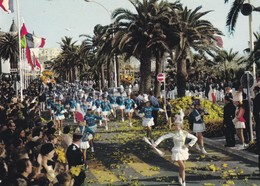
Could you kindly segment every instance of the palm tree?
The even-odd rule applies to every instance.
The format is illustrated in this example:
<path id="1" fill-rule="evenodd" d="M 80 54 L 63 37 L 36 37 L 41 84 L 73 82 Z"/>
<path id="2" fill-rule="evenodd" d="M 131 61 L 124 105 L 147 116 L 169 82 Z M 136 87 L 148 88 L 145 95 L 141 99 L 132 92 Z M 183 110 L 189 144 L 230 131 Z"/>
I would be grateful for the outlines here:
<path id="1" fill-rule="evenodd" d="M 226 22 L 226 25 L 228 29 L 229 33 L 233 34 L 233 33 L 235 30 L 236 23 L 243 4 L 244 4 L 245 0 L 234 0 L 231 8 L 228 14 Z M 224 0 L 225 3 L 227 3 L 230 1 L 228 0 Z"/>
<path id="2" fill-rule="evenodd" d="M 177 63 L 177 86 L 178 96 L 181 97 L 185 96 L 185 89 L 186 79 L 187 75 L 186 62 L 189 57 L 190 59 L 192 55 L 192 51 L 208 52 L 212 50 L 214 51 L 218 50 L 216 43 L 215 35 L 222 35 L 221 31 L 214 27 L 209 21 L 200 19 L 211 11 L 202 12 L 198 12 L 201 8 L 201 6 L 192 11 L 186 7 L 185 7 L 183 11 L 179 11 L 179 17 L 178 22 L 174 24 L 173 29 L 175 31 L 175 35 L 179 37 L 179 42 L 177 46 L 174 46 L 175 56 L 175 60 Z"/>
<path id="3" fill-rule="evenodd" d="M 11 69 L 15 68 L 18 68 L 18 58 L 19 54 L 18 43 L 18 38 L 16 34 L 7 33 L 5 34 L 0 36 L 0 58 L 4 59 L 2 60 L 8 60 L 8 58 L 10 63 L 10 67 Z"/>
<path id="4" fill-rule="evenodd" d="M 229 76 L 228 69 L 228 64 L 230 64 L 232 63 L 238 67 L 241 63 L 245 62 L 245 58 L 243 57 L 239 57 L 239 52 L 233 52 L 233 48 L 232 50 L 231 48 L 229 52 L 225 50 L 220 50 L 216 56 L 215 57 L 215 62 L 220 64 L 218 65 L 221 66 L 223 65 L 224 69 L 224 73 L 226 81 L 228 82 L 232 77 Z"/>
<path id="5" fill-rule="evenodd" d="M 51 67 L 59 76 L 60 77 L 71 82 L 74 82 L 77 78 L 79 76 L 78 71 L 79 68 L 82 67 L 82 64 L 80 56 L 80 47 L 74 44 L 77 42 L 72 42 L 72 38 L 68 37 L 65 36 L 60 43 L 60 46 L 62 50 L 61 54 L 58 55 L 58 57 L 47 63 L 51 66 Z"/>
<path id="6" fill-rule="evenodd" d="M 112 13 L 112 17 L 115 21 L 116 28 L 115 29 L 115 37 L 114 41 L 113 46 L 117 46 L 121 53 L 125 55 L 126 59 L 127 59 L 133 56 L 139 60 L 141 64 L 140 67 L 140 92 L 145 93 L 149 93 L 151 88 L 151 80 L 152 76 L 151 67 L 151 61 L 154 57 L 156 61 L 156 73 L 160 72 L 161 70 L 162 57 L 165 52 L 170 52 L 168 45 L 168 40 L 164 31 L 169 25 L 171 18 L 170 4 L 165 1 L 153 0 L 144 0 L 141 2 L 133 0 L 130 0 L 130 2 L 134 7 L 137 13 L 135 14 L 128 10 L 121 8 L 117 9 Z M 155 88 L 156 93 L 159 91 Z"/>

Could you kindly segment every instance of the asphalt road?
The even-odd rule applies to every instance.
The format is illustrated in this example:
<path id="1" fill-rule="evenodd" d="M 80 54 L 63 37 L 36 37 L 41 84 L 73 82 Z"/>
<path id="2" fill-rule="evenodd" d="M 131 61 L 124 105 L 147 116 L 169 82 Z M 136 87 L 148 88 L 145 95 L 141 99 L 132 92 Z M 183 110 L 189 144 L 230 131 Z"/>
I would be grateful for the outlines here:
<path id="1" fill-rule="evenodd" d="M 96 134 L 95 147 L 95 153 L 87 151 L 88 167 L 86 171 L 87 177 L 85 185 L 95 186 L 102 185 L 127 185 L 131 186 L 148 185 L 179 185 L 177 179 L 178 171 L 178 167 L 177 163 L 171 161 L 171 149 L 173 145 L 172 140 L 166 140 L 159 145 L 159 149 L 165 152 L 165 156 L 161 157 L 147 144 L 141 139 L 146 135 L 141 126 L 141 120 L 135 120 L 132 128 L 127 121 L 123 122 L 119 121 L 109 121 L 109 129 L 107 132 L 103 126 L 98 126 L 98 130 Z M 229 153 L 207 145 L 206 148 L 208 155 L 203 155 L 196 151 L 194 147 L 190 149 L 190 158 L 186 163 L 186 185 L 199 186 L 226 186 L 230 185 L 243 186 L 247 185 L 252 186 L 260 185 L 260 177 L 252 173 L 257 170 L 255 162 L 247 161 Z M 169 129 L 156 129 L 152 132 L 155 140 L 160 136 L 167 133 Z"/>

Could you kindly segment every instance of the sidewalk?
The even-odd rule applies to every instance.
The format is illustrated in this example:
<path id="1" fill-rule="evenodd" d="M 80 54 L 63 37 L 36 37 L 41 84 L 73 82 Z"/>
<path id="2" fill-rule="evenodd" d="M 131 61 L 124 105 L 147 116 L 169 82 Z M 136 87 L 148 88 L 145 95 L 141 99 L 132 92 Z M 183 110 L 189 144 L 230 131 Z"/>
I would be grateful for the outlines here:
<path id="1" fill-rule="evenodd" d="M 235 148 L 226 147 L 224 146 L 226 142 L 225 139 L 224 135 L 223 137 L 208 138 L 204 137 L 204 141 L 205 145 L 207 145 L 222 151 L 227 152 L 230 154 L 237 156 L 245 160 L 251 161 L 257 163 L 258 163 L 258 155 L 255 154 L 247 151 L 248 150 L 239 150 Z"/>

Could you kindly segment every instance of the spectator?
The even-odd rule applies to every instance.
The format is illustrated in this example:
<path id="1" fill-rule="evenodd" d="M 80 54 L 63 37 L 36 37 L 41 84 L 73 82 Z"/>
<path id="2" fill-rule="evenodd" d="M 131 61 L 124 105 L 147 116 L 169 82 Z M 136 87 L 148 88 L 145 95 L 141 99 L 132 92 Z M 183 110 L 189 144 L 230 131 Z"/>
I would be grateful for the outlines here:
<path id="1" fill-rule="evenodd" d="M 235 133 L 236 133 L 234 125 L 232 121 L 234 119 L 235 115 L 236 108 L 233 103 L 232 98 L 228 97 L 230 96 L 225 96 L 224 101 L 225 101 L 223 122 L 224 130 L 225 134 L 226 142 L 225 146 L 228 147 L 234 147 L 235 145 Z"/>

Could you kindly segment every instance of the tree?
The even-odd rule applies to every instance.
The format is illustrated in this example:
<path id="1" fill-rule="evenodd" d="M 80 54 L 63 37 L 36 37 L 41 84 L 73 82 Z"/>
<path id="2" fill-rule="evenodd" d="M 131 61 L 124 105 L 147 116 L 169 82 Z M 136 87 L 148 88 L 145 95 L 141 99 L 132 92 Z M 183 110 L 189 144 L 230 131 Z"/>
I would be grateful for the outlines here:
<path id="1" fill-rule="evenodd" d="M 229 49 L 231 50 L 228 52 L 225 50 L 220 50 L 216 56 L 215 57 L 215 63 L 216 61 L 219 65 L 220 68 L 223 64 L 224 69 L 224 73 L 226 81 L 227 82 L 231 80 L 233 78 L 229 76 L 230 74 L 228 72 L 228 64 L 231 64 L 232 62 L 238 67 L 241 63 L 245 62 L 245 58 L 243 57 L 239 57 L 239 52 L 233 52 L 233 49 Z"/>
<path id="2" fill-rule="evenodd" d="M 137 13 L 135 14 L 128 10 L 121 8 L 117 9 L 112 13 L 112 17 L 115 21 L 116 28 L 115 29 L 115 37 L 113 45 L 118 47 L 121 53 L 125 55 L 127 59 L 133 56 L 139 60 L 141 64 L 140 67 L 140 93 L 149 93 L 151 89 L 151 80 L 152 76 L 151 65 L 151 60 L 155 57 L 156 65 L 156 73 L 160 72 L 161 70 L 162 57 L 165 52 L 170 52 L 167 41 L 169 41 L 164 30 L 168 27 L 171 20 L 171 16 L 170 5 L 166 1 L 152 0 L 143 0 L 142 2 L 131 0 L 130 1 L 134 7 Z M 158 93 L 158 90 L 155 91 Z"/>
<path id="3" fill-rule="evenodd" d="M 244 4 L 245 0 L 234 0 L 230 10 L 227 17 L 226 24 L 226 25 L 228 29 L 229 33 L 233 34 L 233 33 L 235 30 L 236 23 L 243 4 Z M 223 1 L 226 3 L 227 3 L 230 1 L 228 0 Z"/>
<path id="4" fill-rule="evenodd" d="M 18 38 L 16 34 L 7 33 L 5 34 L 0 36 L 0 58 L 4 59 L 2 60 L 7 60 L 9 59 L 10 64 L 10 68 L 12 69 L 14 68 L 18 68 L 18 59 L 19 53 L 18 42 Z"/>
<path id="5" fill-rule="evenodd" d="M 181 97 L 185 96 L 185 89 L 186 81 L 187 75 L 186 62 L 188 58 L 191 58 L 193 50 L 194 52 L 198 51 L 206 53 L 212 50 L 214 51 L 218 50 L 216 43 L 215 35 L 222 35 L 221 31 L 214 27 L 209 21 L 200 19 L 211 11 L 201 12 L 197 12 L 203 7 L 199 6 L 195 10 L 191 10 L 186 7 L 181 11 L 179 11 L 179 18 L 173 26 L 173 30 L 175 33 L 175 35 L 179 37 L 179 44 L 173 47 L 175 54 L 175 60 L 177 64 L 177 86 L 178 96 Z"/>

